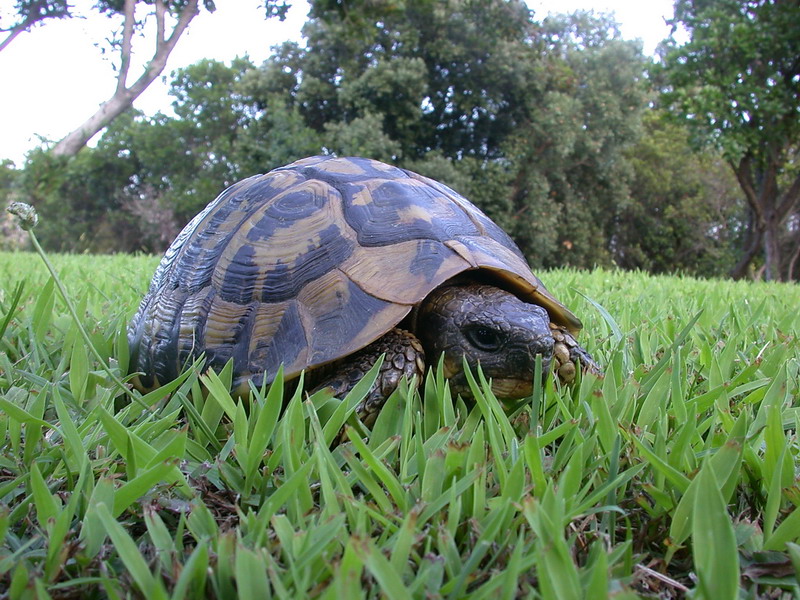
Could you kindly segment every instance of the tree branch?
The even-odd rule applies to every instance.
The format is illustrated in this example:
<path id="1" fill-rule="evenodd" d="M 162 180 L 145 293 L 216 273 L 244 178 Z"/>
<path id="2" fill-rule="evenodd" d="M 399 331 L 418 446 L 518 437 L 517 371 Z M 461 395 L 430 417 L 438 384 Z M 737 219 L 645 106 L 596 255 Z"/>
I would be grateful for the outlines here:
<path id="1" fill-rule="evenodd" d="M 742 157 L 737 165 L 732 162 L 729 163 L 746 198 L 748 203 L 753 210 L 757 222 L 763 222 L 763 216 L 759 202 L 759 196 L 754 186 L 751 164 L 751 155 L 748 153 Z"/>
<path id="2" fill-rule="evenodd" d="M 123 15 L 124 13 L 123 35 L 121 49 L 120 69 L 117 78 L 116 94 L 122 93 L 127 88 L 127 79 L 130 67 L 132 48 L 132 40 L 135 22 L 135 10 L 136 0 L 125 0 Z"/>
<path id="3" fill-rule="evenodd" d="M 747 273 L 747 269 L 762 247 L 763 234 L 763 230 L 758 224 L 755 215 L 751 213 L 751 217 L 749 225 L 746 246 L 742 256 L 733 268 L 729 271 L 729 275 L 735 279 L 742 279 Z"/>
<path id="4" fill-rule="evenodd" d="M 93 115 L 78 128 L 69 134 L 53 148 L 52 153 L 57 156 L 73 156 L 97 133 L 113 121 L 116 117 L 129 108 L 132 104 L 163 71 L 170 54 L 193 18 L 199 13 L 198 0 L 188 0 L 169 38 L 164 37 L 167 8 L 163 0 L 156 0 L 155 5 L 158 32 L 155 51 L 140 77 L 130 87 L 126 86 L 132 48 L 132 38 L 136 0 L 125 0 L 125 21 L 123 37 L 121 69 L 118 77 L 116 90 L 111 98 L 101 104 L 97 112 Z"/>
<path id="5" fill-rule="evenodd" d="M 0 52 L 4 49 L 21 33 L 27 30 L 28 26 L 23 23 L 8 30 L 9 32 L 8 36 L 0 44 Z"/>
<path id="6" fill-rule="evenodd" d="M 800 236 L 797 236 L 797 242 L 792 256 L 789 262 L 786 275 L 786 281 L 791 281 L 796 278 L 794 274 L 797 262 L 800 257 Z"/>
<path id="7" fill-rule="evenodd" d="M 0 32 L 8 32 L 7 36 L 0 44 L 0 51 L 4 50 L 18 35 L 33 28 L 37 23 L 41 23 L 47 19 L 62 18 L 69 18 L 72 16 L 70 12 L 70 6 L 65 2 L 53 3 L 43 2 L 32 3 L 24 9 L 21 4 L 17 9 L 20 15 L 24 17 L 22 21 L 6 29 L 0 27 Z"/>
<path id="8" fill-rule="evenodd" d="M 157 47 L 163 43 L 165 39 L 165 18 L 166 8 L 162 0 L 156 0 L 155 5 L 156 23 L 157 33 L 156 37 L 157 43 Z"/>
<path id="9" fill-rule="evenodd" d="M 778 205 L 777 212 L 778 216 L 782 220 L 795 208 L 800 200 L 800 175 L 799 173 L 790 187 L 784 194 Z"/>
<path id="10" fill-rule="evenodd" d="M 198 0 L 189 0 L 181 13 L 178 21 L 169 38 L 165 39 L 165 18 L 166 8 L 163 0 L 157 0 L 155 5 L 156 11 L 158 34 L 155 53 L 146 68 L 142 76 L 129 88 L 129 92 L 137 97 L 158 77 L 165 67 L 168 58 L 180 37 L 186 29 L 193 18 L 199 13 Z"/>

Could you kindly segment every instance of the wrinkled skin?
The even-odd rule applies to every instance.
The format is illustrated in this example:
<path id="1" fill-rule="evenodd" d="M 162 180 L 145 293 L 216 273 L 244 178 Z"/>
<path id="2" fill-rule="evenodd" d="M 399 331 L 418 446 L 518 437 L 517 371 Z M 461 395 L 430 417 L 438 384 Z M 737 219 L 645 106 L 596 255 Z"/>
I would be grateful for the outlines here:
<path id="1" fill-rule="evenodd" d="M 452 392 L 469 398 L 471 394 L 462 366 L 465 359 L 472 370 L 479 365 L 486 376 L 491 379 L 493 392 L 500 399 L 519 399 L 532 393 L 536 359 L 540 354 L 545 377 L 553 369 L 562 381 L 569 383 L 574 379 L 576 371 L 574 363 L 578 362 L 586 370 L 599 373 L 599 368 L 588 353 L 577 344 L 569 332 L 551 322 L 547 311 L 540 306 L 524 302 L 514 295 L 494 286 L 470 283 L 440 287 L 432 292 L 402 324 L 354 355 L 331 364 L 316 381 L 315 390 L 327 387 L 337 396 L 346 394 L 382 354 L 386 355 L 377 382 L 358 410 L 368 426 L 374 421 L 381 407 L 403 376 L 410 378 L 416 375 L 418 384 L 422 381 L 426 365 L 435 365 L 443 353 L 444 374 L 449 380 Z"/>
<path id="2" fill-rule="evenodd" d="M 470 392 L 462 367 L 464 358 L 472 370 L 479 364 L 484 374 L 492 380 L 493 391 L 498 397 L 512 399 L 523 397 L 531 393 L 536 356 L 541 354 L 543 372 L 548 373 L 554 350 L 554 341 L 550 328 L 550 320 L 546 310 L 542 307 L 524 302 L 512 294 L 492 286 L 475 284 L 443 287 L 434 291 L 419 308 L 414 329 L 424 348 L 430 364 L 436 364 L 443 352 L 445 375 L 449 378 L 452 392 L 467 396 Z"/>

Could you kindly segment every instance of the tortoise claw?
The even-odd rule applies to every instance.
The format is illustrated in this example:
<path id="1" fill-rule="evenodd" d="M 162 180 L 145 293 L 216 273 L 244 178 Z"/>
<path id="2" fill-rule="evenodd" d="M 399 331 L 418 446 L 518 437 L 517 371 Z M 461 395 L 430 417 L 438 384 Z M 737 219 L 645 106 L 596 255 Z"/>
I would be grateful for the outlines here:
<path id="1" fill-rule="evenodd" d="M 562 382 L 568 384 L 574 381 L 577 373 L 576 364 L 580 365 L 582 372 L 602 376 L 602 370 L 590 354 L 580 346 L 571 333 L 561 326 L 551 323 L 550 327 L 555 341 L 554 352 L 554 371 Z"/>

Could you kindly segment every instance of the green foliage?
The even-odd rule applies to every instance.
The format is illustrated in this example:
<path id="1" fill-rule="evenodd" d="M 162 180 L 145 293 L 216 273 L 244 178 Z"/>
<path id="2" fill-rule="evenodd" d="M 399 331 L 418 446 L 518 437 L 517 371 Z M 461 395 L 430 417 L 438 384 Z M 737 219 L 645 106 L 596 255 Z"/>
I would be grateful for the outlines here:
<path id="1" fill-rule="evenodd" d="M 541 54 L 543 67 L 534 80 L 544 83 L 544 90 L 528 96 L 530 117 L 513 138 L 507 153 L 516 164 L 511 196 L 514 223 L 511 230 L 534 267 L 565 265 L 587 267 L 612 264 L 619 258 L 613 245 L 618 223 L 630 201 L 629 189 L 633 172 L 626 150 L 637 140 L 640 133 L 640 119 L 646 98 L 642 77 L 645 63 L 636 44 L 620 40 L 612 21 L 583 13 L 551 18 L 543 23 Z"/>
<path id="2" fill-rule="evenodd" d="M 521 56 L 505 48 L 519 52 L 532 25 L 525 4 L 500 2 L 408 2 L 401 9 L 388 3 L 372 10 L 365 5 L 356 8 L 365 12 L 355 19 L 353 10 L 343 20 L 323 2 L 312 5 L 312 18 L 303 29 L 308 41 L 305 49 L 287 43 L 264 65 L 255 96 L 268 97 L 277 94 L 298 107 L 307 124 L 322 134 L 327 124 L 345 124 L 374 115 L 380 118 L 380 132 L 399 147 L 397 159 L 420 159 L 434 149 L 451 158 L 459 156 L 497 157 L 499 143 L 514 124 L 524 81 L 514 81 L 519 71 L 527 68 Z"/>
<path id="3" fill-rule="evenodd" d="M 645 95 L 641 79 L 645 63 L 636 45 L 619 39 L 612 21 L 582 13 L 537 24 L 523 2 L 471 2 L 454 0 L 442 3 L 418 1 L 378 7 L 354 4 L 346 14 L 324 2 L 315 3 L 306 30 L 307 48 L 287 43 L 250 80 L 253 98 L 283 98 L 323 140 L 326 149 L 340 154 L 359 153 L 432 174 L 473 200 L 512 234 L 534 266 L 612 264 L 614 257 L 610 242 L 618 215 L 627 199 L 632 170 L 624 150 L 637 139 Z"/>
<path id="4" fill-rule="evenodd" d="M 675 6 L 674 26 L 680 26 L 690 34 L 690 40 L 682 45 L 671 39 L 664 48 L 663 66 L 658 73 L 665 83 L 664 101 L 689 128 L 696 144 L 714 146 L 722 151 L 736 175 L 752 214 L 751 230 L 735 274 L 740 275 L 758 252 L 762 249 L 767 278 L 780 280 L 793 277 L 796 258 L 791 258 L 800 248 L 800 239 L 794 226 L 800 206 L 800 164 L 797 160 L 798 142 L 800 138 L 800 60 L 800 38 L 797 34 L 800 11 L 799 3 L 768 0 L 678 0 Z"/>
<path id="5" fill-rule="evenodd" d="M 641 595 L 717 597 L 796 595 L 800 493 L 794 471 L 798 459 L 800 290 L 786 285 L 722 282 L 618 272 L 561 270 L 541 274 L 553 292 L 581 315 L 586 325 L 583 341 L 607 369 L 604 379 L 588 376 L 569 390 L 549 381 L 518 407 L 503 407 L 478 372 L 473 378 L 474 407 L 452 397 L 440 372 L 430 371 L 419 395 L 403 388 L 391 397 L 366 440 L 351 414 L 370 379 L 343 400 L 285 392 L 280 382 L 241 401 L 228 395 L 229 372 L 199 374 L 196 366 L 171 388 L 146 396 L 146 407 L 117 400 L 114 384 L 96 361 L 43 266 L 31 254 L 1 254 L 0 261 L 0 586 L 14 598 L 139 596 L 156 598 L 300 597 L 630 597 Z M 54 256 L 53 261 L 97 352 L 121 374 L 126 372 L 125 327 L 158 261 L 154 257 Z M 329 446 L 345 421 L 348 442 Z"/>
<path id="6" fill-rule="evenodd" d="M 87 148 L 71 160 L 58 160 L 43 151 L 32 152 L 23 170 L 6 169 L 0 177 L 0 196 L 35 204 L 45 218 L 39 232 L 44 247 L 62 251 L 162 251 L 187 221 L 231 183 L 314 154 L 362 155 L 396 164 L 443 182 L 472 200 L 515 239 L 534 268 L 613 266 L 657 272 L 683 272 L 702 276 L 759 274 L 758 267 L 771 264 L 756 255 L 768 236 L 784 277 L 795 279 L 800 269 L 797 198 L 800 191 L 795 146 L 775 146 L 796 138 L 796 111 L 765 124 L 763 113 L 718 134 L 708 130 L 709 121 L 690 116 L 704 114 L 719 125 L 742 113 L 735 107 L 703 109 L 704 93 L 717 99 L 773 85 L 748 100 L 774 109 L 798 81 L 790 73 L 793 64 L 765 27 L 773 24 L 786 49 L 795 48 L 795 39 L 784 39 L 790 8 L 766 8 L 753 1 L 736 13 L 736 2 L 680 3 L 677 17 L 694 35 L 690 44 L 671 46 L 662 66 L 648 64 L 636 43 L 621 39 L 612 18 L 587 13 L 553 16 L 539 22 L 522 1 L 328 2 L 312 1 L 305 46 L 286 42 L 259 68 L 242 58 L 228 65 L 209 59 L 173 73 L 174 116 L 125 113 L 106 130 L 95 148 Z M 752 182 L 736 191 L 722 161 L 732 159 L 736 147 L 746 153 L 735 166 L 738 182 Z M 769 64 L 741 64 L 740 40 Z M 770 190 L 783 192 L 783 201 L 757 207 Z M 695 142 L 710 135 L 720 148 L 699 147 Z M 747 86 L 738 89 L 730 82 L 746 71 Z M 744 147 L 761 133 L 768 146 Z M 655 103 L 653 85 L 670 92 Z M 779 86 L 768 81 L 777 72 L 787 73 Z M 723 60 L 719 72 L 705 73 L 714 60 Z M 764 168 L 764 156 L 775 156 L 774 169 Z M 686 117 L 668 124 L 665 111 Z"/>
<path id="7" fill-rule="evenodd" d="M 72 17 L 71 11 L 72 7 L 67 0 L 16 0 L 13 10 L 8 5 L 0 11 L 0 32 L 8 34 L 0 43 L 0 50 L 4 49 L 19 33 L 30 30 L 35 27 L 43 24 L 47 19 L 63 19 Z"/>
<path id="8" fill-rule="evenodd" d="M 726 164 L 712 152 L 693 152 L 689 145 L 687 129 L 670 119 L 661 111 L 650 111 L 644 118 L 645 133 L 628 154 L 635 174 L 631 187 L 631 201 L 619 215 L 615 240 L 618 265 L 630 269 L 638 268 L 651 272 L 664 273 L 676 270 L 706 276 L 724 276 L 735 258 L 738 247 L 742 244 L 740 226 L 745 219 L 736 181 Z"/>
<path id="9" fill-rule="evenodd" d="M 795 145 L 800 134 L 800 123 L 796 117 L 800 68 L 796 59 L 800 52 L 800 41 L 796 34 L 796 26 L 800 16 L 800 6 L 793 2 L 717 0 L 704 2 L 693 0 L 680 0 L 676 3 L 675 22 L 687 30 L 691 38 L 685 45 L 673 42 L 666 47 L 665 67 L 669 82 L 673 88 L 668 99 L 675 103 L 702 141 L 718 144 L 732 160 L 737 161 L 744 153 L 757 153 L 759 161 L 768 161 L 769 157 L 761 154 L 771 139 L 775 149 Z"/>
<path id="10" fill-rule="evenodd" d="M 38 232 L 45 247 L 63 251 L 97 251 L 110 247 L 130 248 L 137 233 L 135 228 L 129 226 L 134 220 L 130 212 L 125 210 L 126 202 L 125 183 L 135 176 L 136 166 L 133 162 L 121 160 L 116 148 L 106 146 L 96 151 L 82 153 L 69 161 L 40 150 L 30 153 L 26 167 L 20 174 L 18 195 L 27 202 L 35 205 L 45 220 Z"/>

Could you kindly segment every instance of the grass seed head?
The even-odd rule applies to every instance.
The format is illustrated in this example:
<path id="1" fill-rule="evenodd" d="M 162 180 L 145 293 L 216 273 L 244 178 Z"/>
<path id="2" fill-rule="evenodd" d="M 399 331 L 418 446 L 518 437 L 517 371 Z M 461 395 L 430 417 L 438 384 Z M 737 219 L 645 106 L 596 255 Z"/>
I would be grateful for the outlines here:
<path id="1" fill-rule="evenodd" d="M 37 211 L 33 206 L 26 203 L 16 201 L 8 204 L 7 211 L 16 217 L 17 217 L 19 225 L 23 230 L 28 231 L 32 229 L 37 225 L 39 220 Z"/>

